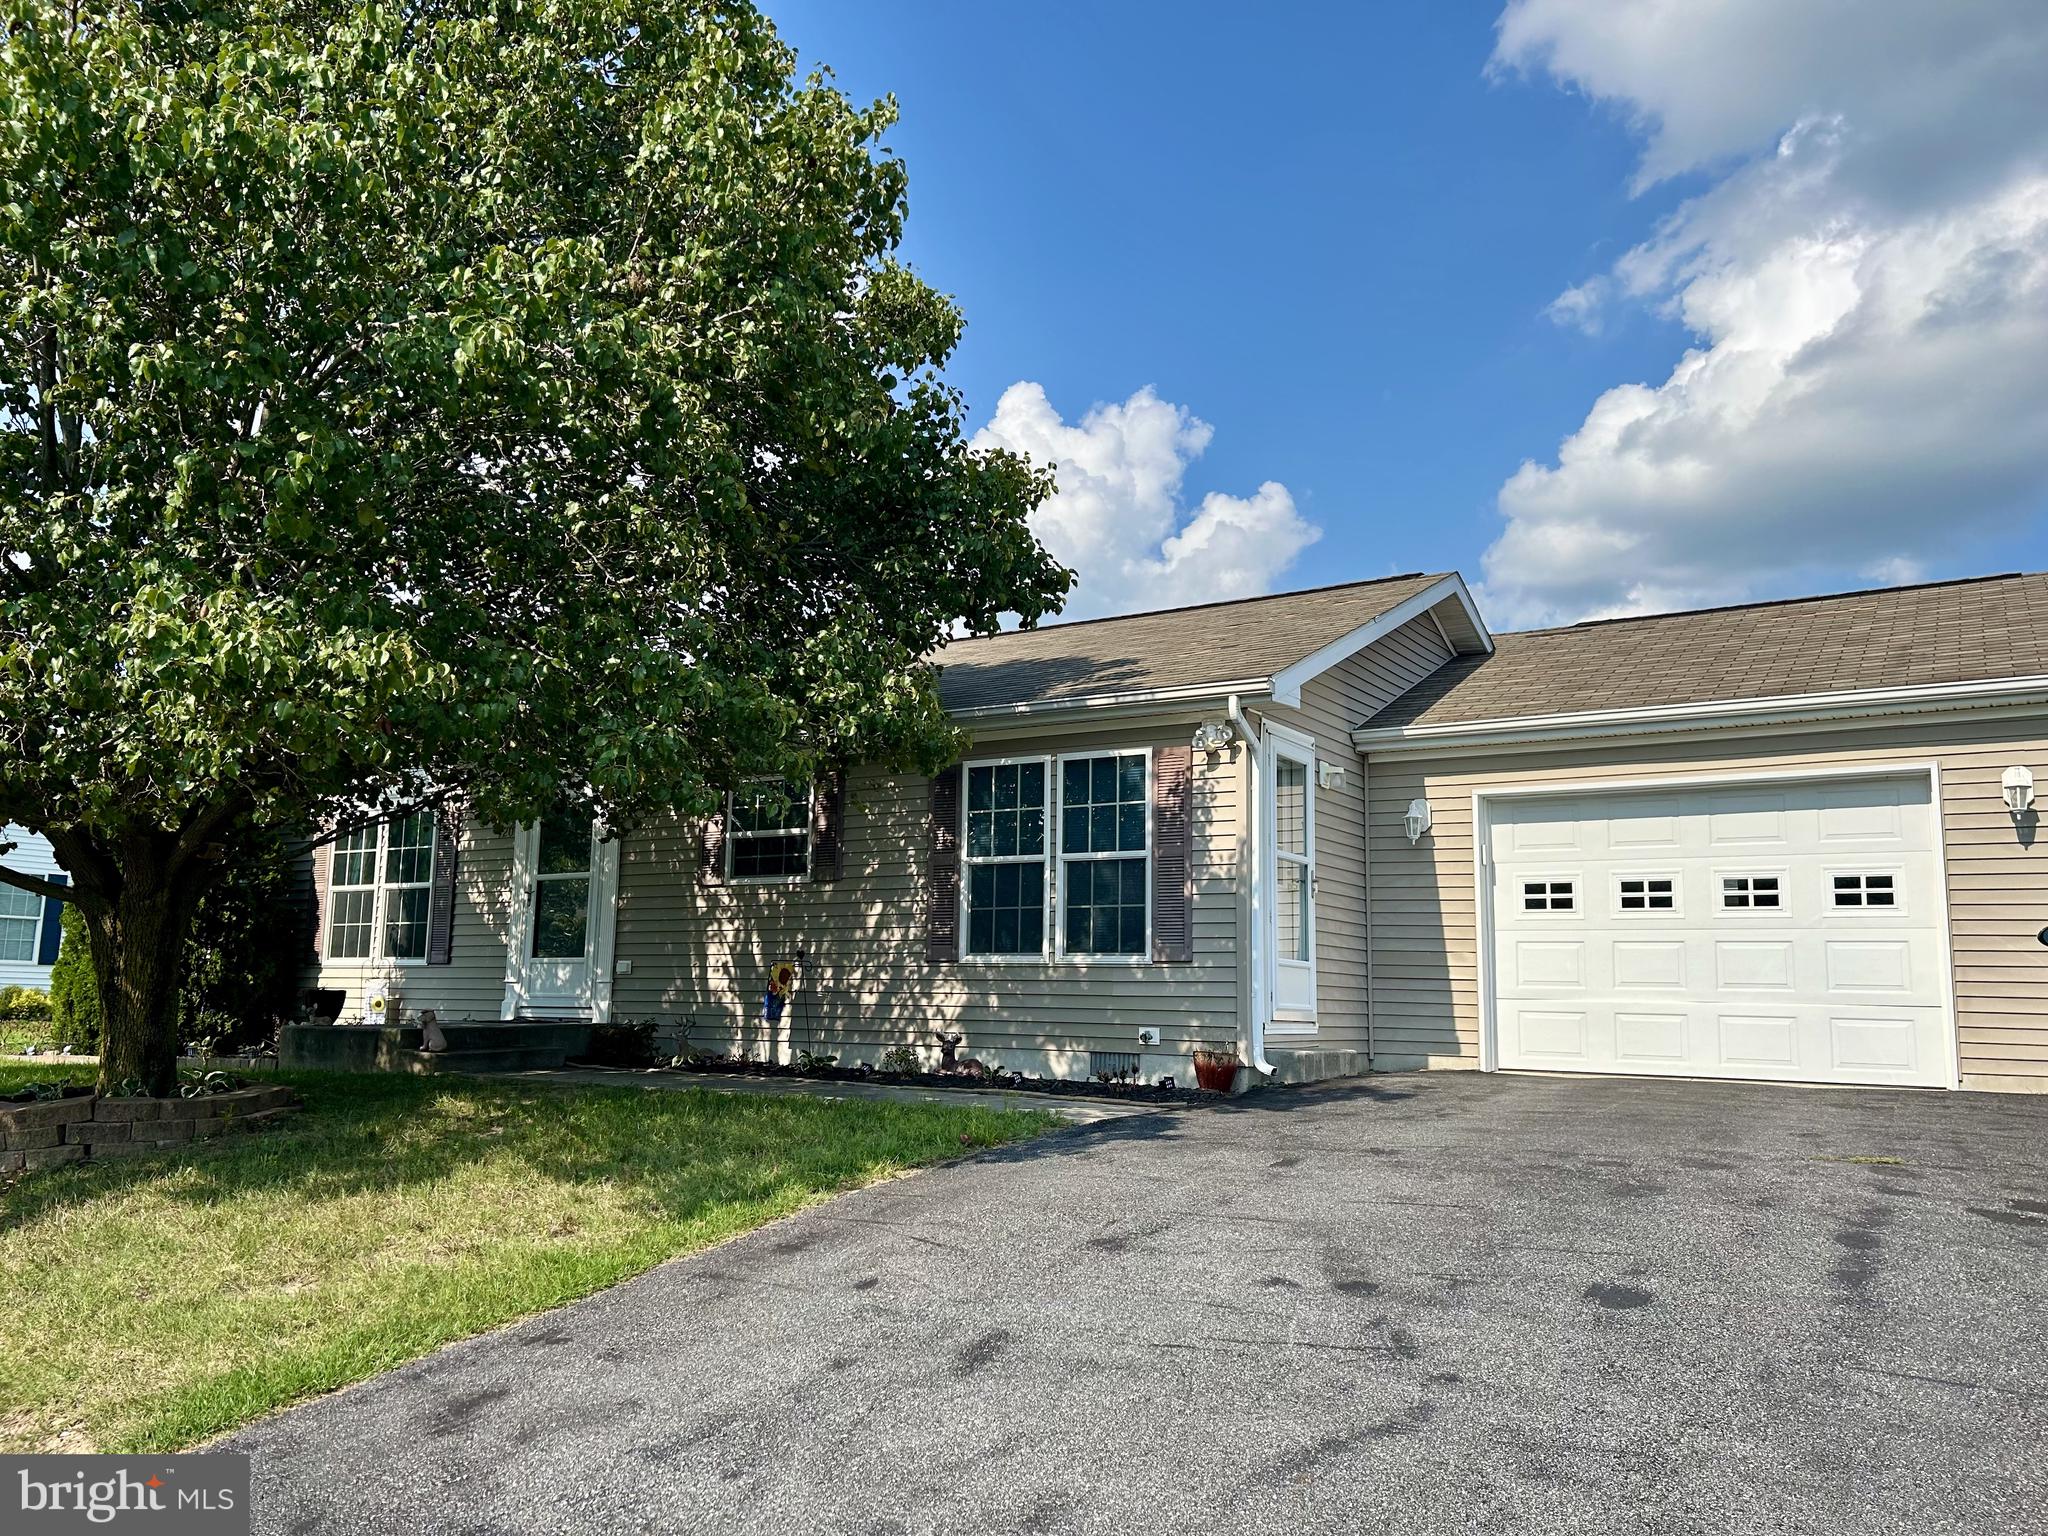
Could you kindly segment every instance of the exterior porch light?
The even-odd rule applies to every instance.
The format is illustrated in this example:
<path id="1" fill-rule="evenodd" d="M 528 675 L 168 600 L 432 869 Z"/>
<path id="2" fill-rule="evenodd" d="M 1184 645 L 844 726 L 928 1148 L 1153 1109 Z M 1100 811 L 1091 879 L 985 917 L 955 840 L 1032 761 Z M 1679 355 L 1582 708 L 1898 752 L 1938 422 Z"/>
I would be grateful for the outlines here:
<path id="1" fill-rule="evenodd" d="M 1229 724 L 1219 721 L 1204 721 L 1197 726 L 1193 734 L 1191 745 L 1195 751 L 1210 752 L 1219 751 L 1231 744 L 1232 734 Z"/>
<path id="2" fill-rule="evenodd" d="M 1432 825 L 1431 808 L 1426 798 L 1412 799 L 1404 816 L 1404 828 L 1411 845 L 1416 844 Z"/>
<path id="3" fill-rule="evenodd" d="M 2034 780 L 2030 769 L 2024 766 L 2007 767 L 2002 776 L 2002 791 L 2004 802 L 2016 822 L 2031 809 L 2034 801 Z"/>

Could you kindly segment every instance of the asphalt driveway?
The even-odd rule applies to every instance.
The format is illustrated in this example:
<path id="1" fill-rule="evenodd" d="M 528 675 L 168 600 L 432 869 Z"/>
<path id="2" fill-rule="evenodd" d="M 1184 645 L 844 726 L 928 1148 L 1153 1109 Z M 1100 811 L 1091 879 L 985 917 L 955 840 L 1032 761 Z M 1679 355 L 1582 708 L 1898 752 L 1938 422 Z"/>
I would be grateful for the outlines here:
<path id="1" fill-rule="evenodd" d="M 226 1442 L 255 1452 L 257 1529 L 273 1532 L 1127 1532 L 1131 1531 L 2022 1532 L 2048 1527 L 2048 1099 L 1438 1074 L 1256 1096 L 1228 1108 L 1087 1126 L 848 1197 L 585 1301 L 270 1420 Z"/>

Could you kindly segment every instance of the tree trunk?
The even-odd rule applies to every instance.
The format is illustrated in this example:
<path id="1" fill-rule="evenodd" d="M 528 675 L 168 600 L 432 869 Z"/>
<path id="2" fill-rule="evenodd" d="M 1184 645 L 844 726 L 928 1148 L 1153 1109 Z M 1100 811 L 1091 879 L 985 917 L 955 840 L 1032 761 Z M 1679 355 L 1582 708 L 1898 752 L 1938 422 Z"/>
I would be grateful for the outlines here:
<path id="1" fill-rule="evenodd" d="M 180 978 L 195 897 L 185 881 L 130 867 L 118 892 L 109 900 L 80 902 L 88 931 L 102 1017 L 100 1090 L 108 1093 L 123 1082 L 139 1081 L 146 1092 L 160 1096 L 175 1090 L 178 1052 L 177 1017 Z"/>

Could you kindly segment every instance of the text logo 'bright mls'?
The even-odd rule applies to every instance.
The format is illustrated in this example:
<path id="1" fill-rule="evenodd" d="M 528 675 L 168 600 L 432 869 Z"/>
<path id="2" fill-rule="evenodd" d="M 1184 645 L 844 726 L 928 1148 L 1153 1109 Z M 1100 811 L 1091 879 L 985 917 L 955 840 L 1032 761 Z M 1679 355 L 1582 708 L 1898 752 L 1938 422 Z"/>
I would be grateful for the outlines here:
<path id="1" fill-rule="evenodd" d="M 249 1458 L 245 1454 L 209 1453 L 175 1457 L 49 1456 L 0 1458 L 0 1479 L 12 1471 L 12 1489 L 15 1518 L 0 1523 L 7 1532 L 56 1533 L 107 1529 L 145 1529 L 157 1536 L 240 1536 L 248 1531 Z"/>

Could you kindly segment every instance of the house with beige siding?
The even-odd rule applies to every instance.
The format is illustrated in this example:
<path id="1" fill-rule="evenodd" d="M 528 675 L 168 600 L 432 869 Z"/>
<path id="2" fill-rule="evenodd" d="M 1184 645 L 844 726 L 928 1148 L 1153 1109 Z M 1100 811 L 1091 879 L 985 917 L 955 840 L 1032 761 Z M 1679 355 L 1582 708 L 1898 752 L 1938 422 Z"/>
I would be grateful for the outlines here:
<path id="1" fill-rule="evenodd" d="M 973 745 L 933 778 L 852 766 L 826 783 L 736 785 L 719 815 L 627 832 L 549 823 L 500 830 L 424 814 L 355 833 L 317 854 L 318 984 L 344 993 L 344 1016 L 432 1009 L 440 1019 L 648 1019 L 673 1046 L 871 1062 L 905 1044 L 936 1060 L 942 1034 L 987 1064 L 1075 1077 L 1109 1069 L 1186 1080 L 1194 1047 L 1235 1048 L 1255 1081 L 1435 1067 L 2021 1090 L 2048 1087 L 2048 853 L 2037 852 L 2032 772 L 2048 765 L 2048 576 L 2009 576 L 1493 635 L 1457 574 L 1423 574 L 960 641 L 942 655 L 942 699 Z M 780 965 L 798 975 L 786 1007 L 763 1007 Z"/>

